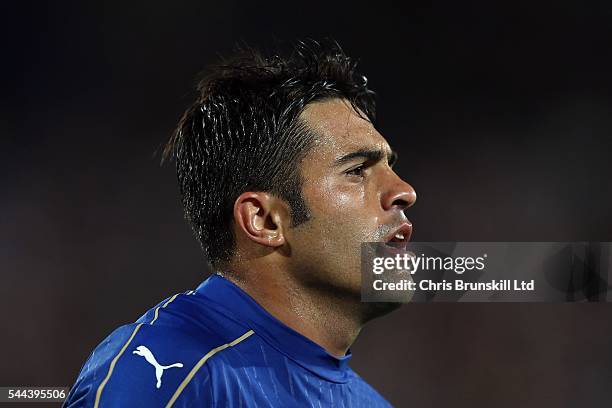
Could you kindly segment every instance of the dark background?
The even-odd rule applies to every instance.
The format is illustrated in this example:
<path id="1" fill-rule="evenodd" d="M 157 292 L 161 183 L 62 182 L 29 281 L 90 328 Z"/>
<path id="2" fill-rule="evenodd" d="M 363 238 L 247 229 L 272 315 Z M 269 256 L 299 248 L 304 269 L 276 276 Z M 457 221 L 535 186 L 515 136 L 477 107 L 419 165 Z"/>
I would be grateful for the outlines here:
<path id="1" fill-rule="evenodd" d="M 6 2 L 0 6 L 2 25 L 0 140 L 0 308 L 2 312 L 0 346 L 0 385 L 71 385 L 89 352 L 116 326 L 131 321 L 168 295 L 196 287 L 208 270 L 182 214 L 172 165 L 161 167 L 154 153 L 163 144 L 191 100 L 196 74 L 241 41 L 262 47 L 306 37 L 338 39 L 349 55 L 357 56 L 379 98 L 379 129 L 400 153 L 398 173 L 415 187 L 419 198 L 408 214 L 415 227 L 414 241 L 488 240 L 493 241 L 612 241 L 612 223 L 610 173 L 612 86 L 612 2 L 438 2 L 401 5 L 379 1 L 361 4 L 265 2 L 104 2 L 86 4 Z M 369 325 L 354 346 L 353 368 L 397 406 L 544 407 L 579 407 L 609 405 L 612 395 L 611 305 L 583 304 L 412 304 Z"/>

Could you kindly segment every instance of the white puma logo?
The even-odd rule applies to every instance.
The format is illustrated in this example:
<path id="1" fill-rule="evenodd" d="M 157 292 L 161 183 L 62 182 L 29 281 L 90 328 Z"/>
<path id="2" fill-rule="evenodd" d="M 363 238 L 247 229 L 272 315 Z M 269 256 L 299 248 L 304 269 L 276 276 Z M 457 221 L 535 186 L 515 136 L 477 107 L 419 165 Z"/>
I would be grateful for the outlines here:
<path id="1" fill-rule="evenodd" d="M 155 370 L 156 380 L 157 378 L 156 388 L 160 389 L 161 385 L 161 378 L 164 370 L 175 367 L 180 368 L 184 366 L 181 362 L 165 366 L 160 365 L 156 360 L 152 353 L 146 346 L 140 345 L 132 353 L 144 357 L 147 362 L 154 366 Z"/>

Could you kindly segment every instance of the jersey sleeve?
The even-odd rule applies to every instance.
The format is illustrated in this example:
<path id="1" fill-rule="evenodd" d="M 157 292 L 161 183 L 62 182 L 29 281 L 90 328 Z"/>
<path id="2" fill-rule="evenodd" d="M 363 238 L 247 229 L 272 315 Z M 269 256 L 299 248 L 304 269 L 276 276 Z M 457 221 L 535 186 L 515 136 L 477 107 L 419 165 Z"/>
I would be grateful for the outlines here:
<path id="1" fill-rule="evenodd" d="M 163 407 L 214 406 L 212 383 L 207 367 L 198 364 L 202 354 L 202 344 L 188 335 L 163 327 L 143 323 L 122 326 L 103 341 L 91 354 L 82 369 L 63 406 L 67 408 L 82 407 L 117 407 L 122 406 Z"/>

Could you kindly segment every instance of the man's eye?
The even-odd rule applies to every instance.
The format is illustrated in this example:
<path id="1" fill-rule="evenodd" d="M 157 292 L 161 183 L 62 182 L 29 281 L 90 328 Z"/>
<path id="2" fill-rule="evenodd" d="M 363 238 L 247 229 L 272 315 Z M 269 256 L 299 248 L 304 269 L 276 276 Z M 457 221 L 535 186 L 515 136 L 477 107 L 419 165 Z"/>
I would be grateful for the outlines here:
<path id="1" fill-rule="evenodd" d="M 362 165 L 361 165 L 346 172 L 347 175 L 362 177 L 364 176 L 365 167 Z"/>

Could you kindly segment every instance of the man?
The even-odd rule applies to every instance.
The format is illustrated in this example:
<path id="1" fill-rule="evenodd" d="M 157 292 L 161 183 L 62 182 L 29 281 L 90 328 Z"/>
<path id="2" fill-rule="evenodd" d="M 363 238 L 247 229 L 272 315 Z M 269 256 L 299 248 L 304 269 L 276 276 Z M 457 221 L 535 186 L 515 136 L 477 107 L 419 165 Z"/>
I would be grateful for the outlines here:
<path id="1" fill-rule="evenodd" d="M 360 243 L 380 241 L 408 241 L 413 228 L 403 212 L 417 199 L 413 188 L 399 178 L 391 168 L 396 156 L 374 125 L 374 97 L 353 63 L 336 44 L 310 42 L 298 44 L 293 56 L 265 58 L 252 51 L 216 69 L 198 85 L 199 97 L 184 115 L 165 152 L 176 159 L 179 187 L 186 215 L 215 272 L 196 289 L 167 298 L 134 323 L 118 328 L 92 352 L 70 393 L 65 406 L 229 406 L 284 407 L 293 406 L 376 407 L 390 404 L 348 367 L 350 347 L 366 322 L 395 308 L 395 304 L 361 303 Z"/>

